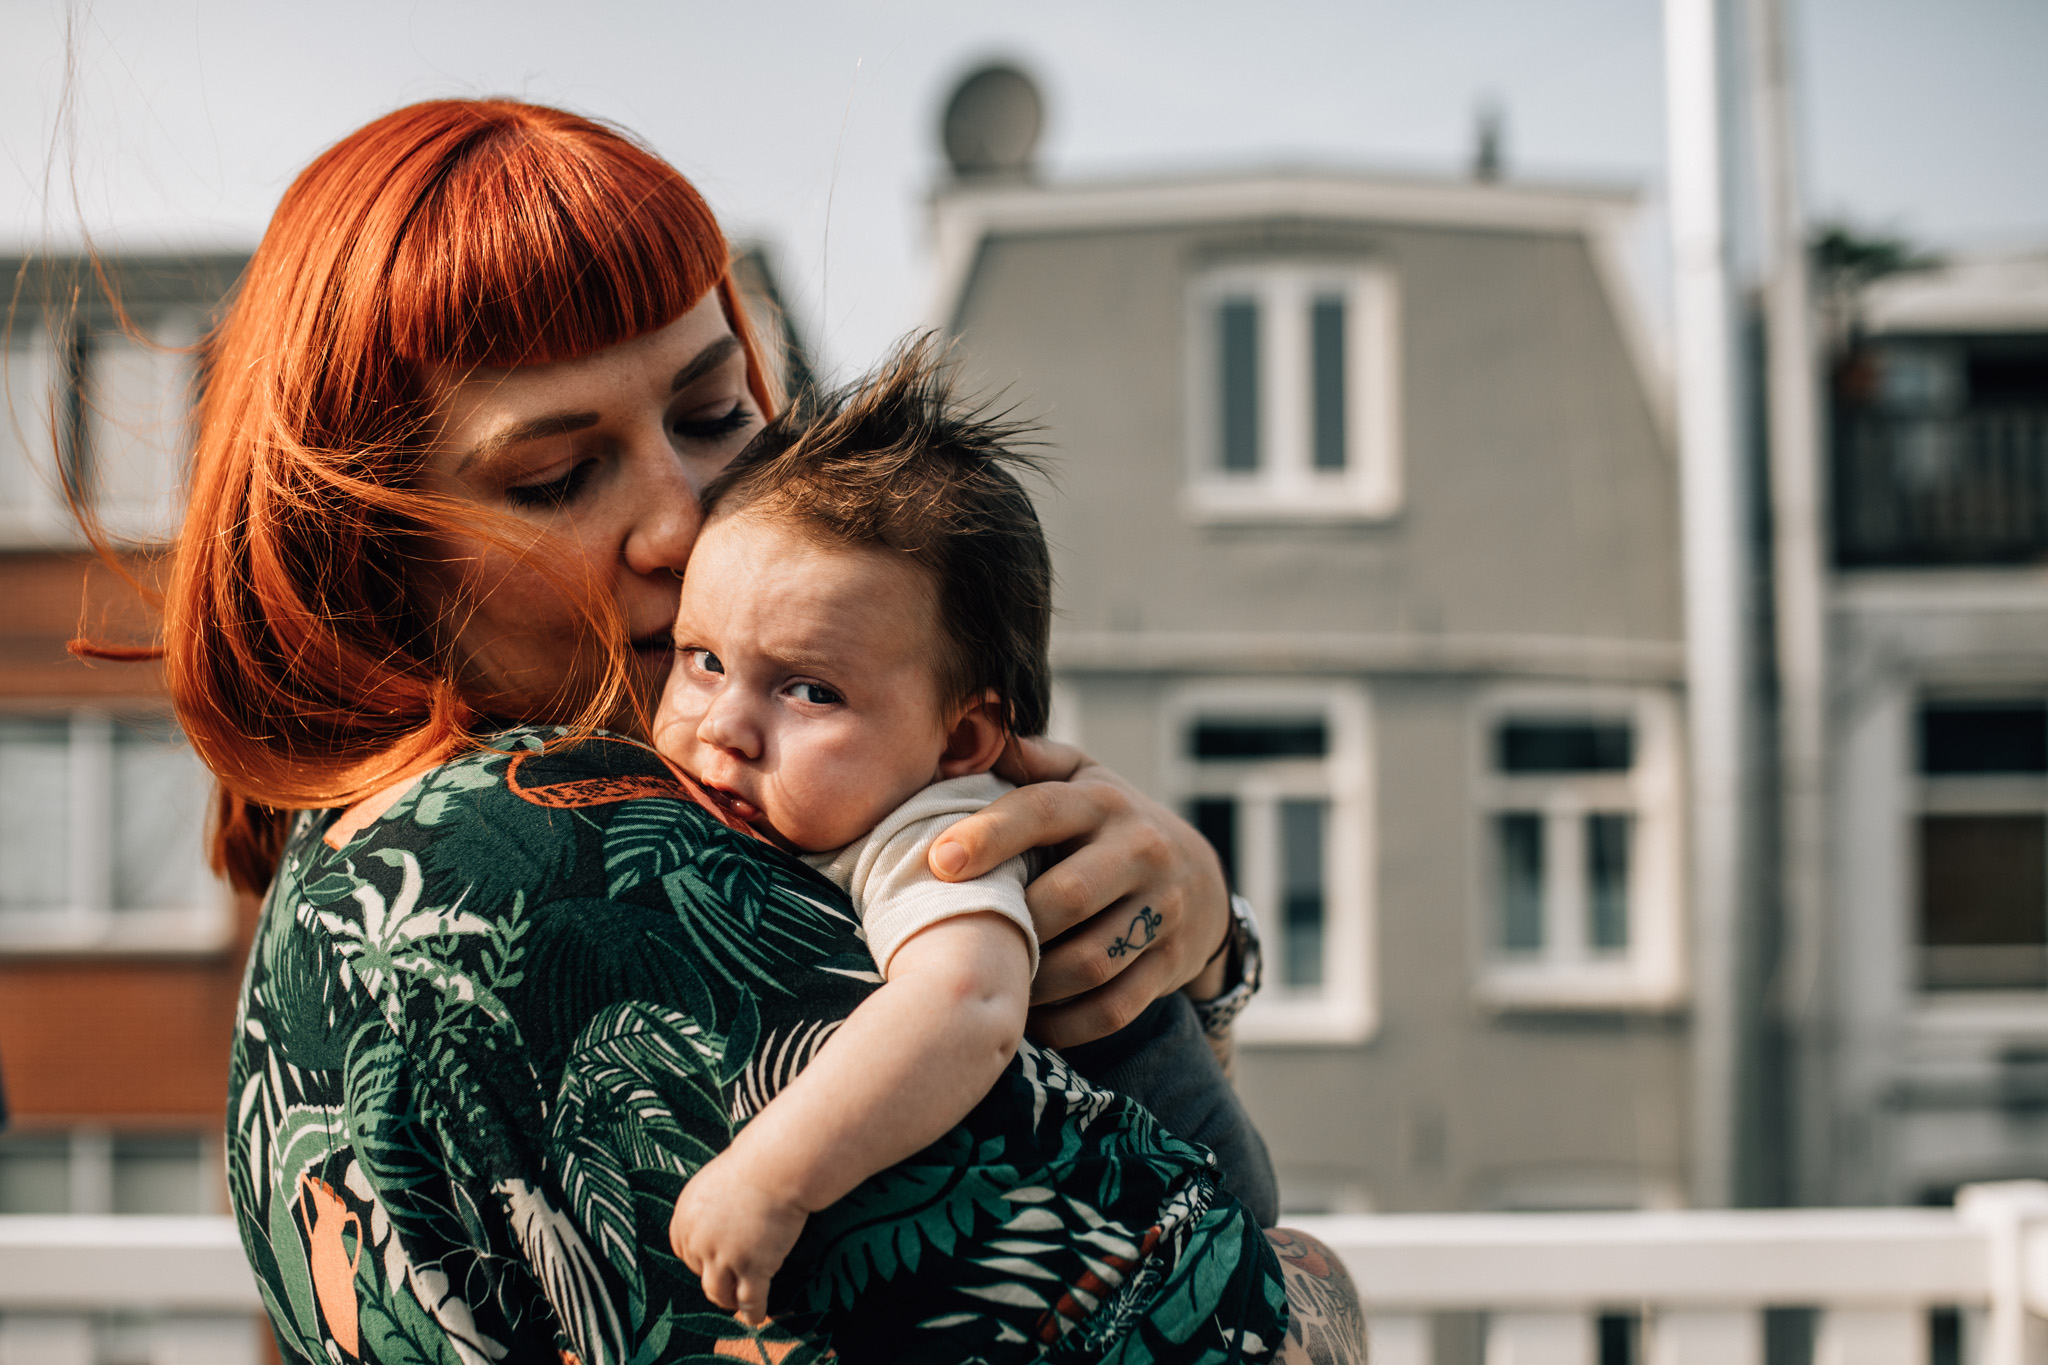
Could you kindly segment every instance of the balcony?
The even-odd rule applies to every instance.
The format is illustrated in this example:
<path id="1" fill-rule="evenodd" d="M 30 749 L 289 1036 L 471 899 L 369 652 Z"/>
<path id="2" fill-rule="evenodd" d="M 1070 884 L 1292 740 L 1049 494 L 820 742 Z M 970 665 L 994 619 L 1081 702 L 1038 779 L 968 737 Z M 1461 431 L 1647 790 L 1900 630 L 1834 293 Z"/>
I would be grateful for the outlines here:
<path id="1" fill-rule="evenodd" d="M 1910 1209 L 1351 1216 L 1290 1219 L 1340 1253 L 1370 1307 L 1373 1365 L 1426 1365 L 1441 1358 L 1433 1341 L 1439 1314 L 1480 1314 L 1484 1365 L 1766 1365 L 1766 1310 L 1803 1330 L 1778 1334 L 1767 1365 L 2038 1365 L 2048 1364 L 2048 1182 L 1967 1187 L 1954 1209 Z M 0 1365 L 252 1365 L 262 1357 L 258 1299 L 229 1219 L 207 1218 L 0 1216 Z"/>
<path id="2" fill-rule="evenodd" d="M 1907 416 L 1868 410 L 1839 412 L 1836 419 L 1833 499 L 1836 561 L 1843 568 L 2023 565 L 2048 560 L 2048 409 L 2009 408 L 1971 411 L 1945 416 Z"/>

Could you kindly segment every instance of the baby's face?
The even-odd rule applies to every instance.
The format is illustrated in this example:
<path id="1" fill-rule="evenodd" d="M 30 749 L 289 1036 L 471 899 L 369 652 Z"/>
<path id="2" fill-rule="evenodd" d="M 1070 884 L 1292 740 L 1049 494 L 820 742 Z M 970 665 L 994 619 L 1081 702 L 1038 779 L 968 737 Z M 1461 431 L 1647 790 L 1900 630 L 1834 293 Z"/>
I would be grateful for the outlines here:
<path id="1" fill-rule="evenodd" d="M 702 531 L 688 563 L 675 628 L 676 659 L 652 728 L 654 743 L 747 823 L 802 851 L 824 851 L 851 843 L 938 775 L 951 719 L 939 695 L 935 665 L 940 637 L 936 587 L 913 564 L 878 548 L 825 545 L 772 518 L 743 512 L 714 520 Z"/>

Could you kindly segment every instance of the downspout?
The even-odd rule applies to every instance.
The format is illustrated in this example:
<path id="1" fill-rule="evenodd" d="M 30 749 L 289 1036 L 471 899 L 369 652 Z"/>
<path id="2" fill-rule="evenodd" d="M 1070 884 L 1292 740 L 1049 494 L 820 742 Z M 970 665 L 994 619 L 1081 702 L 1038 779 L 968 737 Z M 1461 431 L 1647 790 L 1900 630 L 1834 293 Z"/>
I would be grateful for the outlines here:
<path id="1" fill-rule="evenodd" d="M 1746 541 L 1747 486 L 1738 420 L 1728 222 L 1721 5 L 1717 0 L 1664 0 L 1669 199 L 1674 271 L 1675 387 L 1686 625 L 1691 835 L 1690 905 L 1693 953 L 1691 1176 L 1693 1202 L 1702 1207 L 1730 1207 L 1742 1193 L 1743 1071 L 1749 1033 L 1744 987 L 1750 938 L 1747 920 L 1755 732 L 1750 703 L 1752 651 L 1745 608 L 1751 582 Z"/>
<path id="2" fill-rule="evenodd" d="M 1757 158 L 1768 259 L 1764 290 L 1767 410 L 1777 697 L 1778 901 L 1783 933 L 1765 1004 L 1783 1036 L 1790 1071 L 1781 1096 L 1788 1127 L 1780 1132 L 1785 1179 L 1779 1193 L 1794 1203 L 1829 1202 L 1825 1177 L 1829 1110 L 1827 1012 L 1822 976 L 1827 918 L 1827 552 L 1818 373 L 1785 7 L 1780 0 L 1747 0 Z"/>

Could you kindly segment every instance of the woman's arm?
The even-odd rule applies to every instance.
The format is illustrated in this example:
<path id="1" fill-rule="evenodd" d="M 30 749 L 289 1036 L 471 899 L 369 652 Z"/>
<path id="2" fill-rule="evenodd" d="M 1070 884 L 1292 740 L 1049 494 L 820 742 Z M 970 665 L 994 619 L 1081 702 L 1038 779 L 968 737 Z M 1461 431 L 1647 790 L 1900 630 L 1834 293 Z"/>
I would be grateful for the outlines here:
<path id="1" fill-rule="evenodd" d="M 811 1214 L 838 1200 L 863 1180 L 927 1147 L 960 1121 L 984 1097 L 1014 1053 L 1023 1030 L 1029 974 L 1028 947 L 1018 926 L 993 912 L 944 919 L 914 934 L 891 957 L 889 981 L 856 1008 L 808 1067 L 685 1185 L 670 1224 L 671 1247 L 701 1277 L 706 1296 L 757 1324 L 764 1318 L 769 1283 Z"/>
<path id="2" fill-rule="evenodd" d="M 1064 856 L 1028 887 L 1027 900 L 1041 937 L 1041 964 L 1033 985 L 1030 1033 L 1055 1048 L 1095 1040 L 1123 1027 L 1156 998 L 1183 987 L 1200 1000 L 1224 989 L 1226 936 L 1232 923 L 1227 890 L 1215 852 L 1193 827 L 1075 748 L 1043 740 L 1015 741 L 998 771 L 1020 788 L 952 826 L 934 845 L 928 858 L 934 875 L 951 882 L 978 876 L 1032 848 L 1057 848 Z"/>

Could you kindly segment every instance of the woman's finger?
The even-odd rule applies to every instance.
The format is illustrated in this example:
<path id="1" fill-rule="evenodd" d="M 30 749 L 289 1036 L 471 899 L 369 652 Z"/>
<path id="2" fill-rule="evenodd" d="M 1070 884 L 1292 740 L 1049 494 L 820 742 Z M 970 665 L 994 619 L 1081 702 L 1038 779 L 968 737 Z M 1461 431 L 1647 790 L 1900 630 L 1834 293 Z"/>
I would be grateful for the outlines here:
<path id="1" fill-rule="evenodd" d="M 1161 883 L 1171 857 L 1171 848 L 1151 830 L 1136 825 L 1115 839 L 1100 839 L 1081 846 L 1043 872 L 1026 888 L 1026 900 L 1042 943 L 1061 938 L 1091 918 L 1149 887 L 1158 893 L 1168 890 Z M 1092 927 L 1105 941 L 1114 936 L 1114 926 L 1106 922 Z M 1155 901 L 1167 900 L 1166 894 L 1154 894 Z"/>
<path id="2" fill-rule="evenodd" d="M 1016 788 L 981 810 L 956 822 L 935 842 L 928 859 L 932 872 L 942 880 L 957 881 L 979 876 L 1033 848 L 1056 845 L 1100 829 L 1105 817 L 1100 793 L 1062 782 L 1046 782 Z"/>
<path id="3" fill-rule="evenodd" d="M 1019 786 L 1035 783 L 1069 781 L 1080 769 L 1092 762 L 1081 750 L 1073 746 L 1042 738 L 1012 738 L 994 769 L 998 775 Z"/>
<path id="4" fill-rule="evenodd" d="M 1031 1008 L 1026 1031 L 1036 1042 L 1056 1048 L 1076 1045 L 1105 1037 L 1129 1024 L 1157 998 L 1173 989 L 1171 964 L 1164 956 L 1147 953 L 1140 955 L 1104 985 L 1078 996 Z"/>

